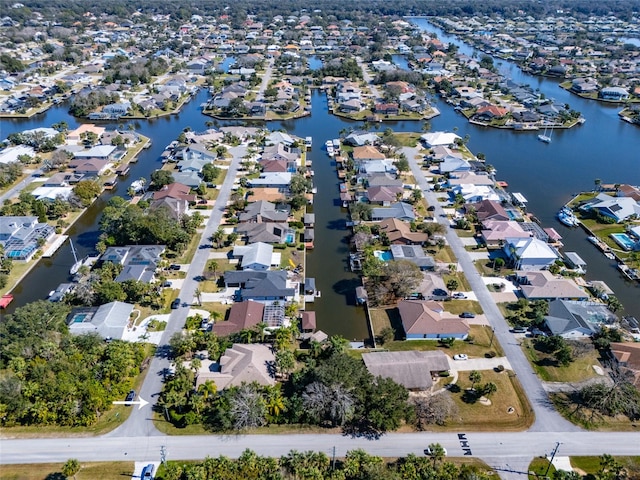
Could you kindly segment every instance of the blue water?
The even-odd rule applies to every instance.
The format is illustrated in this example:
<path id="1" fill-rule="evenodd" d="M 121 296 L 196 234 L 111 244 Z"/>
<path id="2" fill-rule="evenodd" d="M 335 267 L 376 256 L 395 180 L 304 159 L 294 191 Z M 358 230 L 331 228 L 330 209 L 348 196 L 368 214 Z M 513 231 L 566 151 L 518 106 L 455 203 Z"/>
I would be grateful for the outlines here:
<path id="1" fill-rule="evenodd" d="M 392 54 L 392 62 L 396 65 L 401 69 L 406 70 L 410 70 L 410 68 L 407 59 L 405 55 L 394 54 L 393 56 Z"/>
<path id="2" fill-rule="evenodd" d="M 292 233 L 290 233 L 286 235 L 285 243 L 294 243 L 295 239 L 295 235 Z"/>
<path id="3" fill-rule="evenodd" d="M 614 233 L 610 235 L 615 240 L 627 250 L 632 250 L 636 244 L 627 234 L 623 233 Z"/>
<path id="4" fill-rule="evenodd" d="M 317 70 L 321 68 L 323 64 L 323 61 L 317 56 L 313 55 L 308 57 L 308 62 L 310 71 L 311 70 Z"/>
<path id="5" fill-rule="evenodd" d="M 391 252 L 389 251 L 374 251 L 374 255 L 381 260 L 386 262 L 392 260 L 393 256 Z"/>

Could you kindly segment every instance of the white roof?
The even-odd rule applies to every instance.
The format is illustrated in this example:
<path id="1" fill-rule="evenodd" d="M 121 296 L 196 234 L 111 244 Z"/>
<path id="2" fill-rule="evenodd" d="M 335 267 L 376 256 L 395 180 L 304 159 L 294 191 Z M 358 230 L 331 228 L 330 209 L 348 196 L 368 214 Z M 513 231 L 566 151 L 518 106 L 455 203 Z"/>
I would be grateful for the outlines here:
<path id="1" fill-rule="evenodd" d="M 10 147 L 0 151 L 0 163 L 10 163 L 18 161 L 18 157 L 22 155 L 27 155 L 31 157 L 35 157 L 35 151 L 32 147 L 23 145 L 17 145 L 19 146 Z"/>
<path id="2" fill-rule="evenodd" d="M 35 189 L 32 194 L 37 200 L 44 199 L 54 200 L 59 196 L 66 199 L 71 195 L 73 191 L 73 187 L 46 187 L 42 186 Z"/>
<path id="3" fill-rule="evenodd" d="M 430 147 L 441 145 L 450 145 L 455 143 L 456 139 L 462 139 L 454 133 L 446 132 L 431 132 L 425 134 L 421 136 L 421 139 Z"/>
<path id="4" fill-rule="evenodd" d="M 518 258 L 523 259 L 527 258 L 534 259 L 539 259 L 557 258 L 556 252 L 546 243 L 534 237 L 529 238 L 508 238 L 506 243 L 513 245 L 516 251 Z"/>
<path id="5" fill-rule="evenodd" d="M 73 153 L 76 158 L 88 158 L 92 157 L 103 158 L 109 156 L 118 147 L 111 145 L 98 145 L 88 149 L 84 149 Z"/>

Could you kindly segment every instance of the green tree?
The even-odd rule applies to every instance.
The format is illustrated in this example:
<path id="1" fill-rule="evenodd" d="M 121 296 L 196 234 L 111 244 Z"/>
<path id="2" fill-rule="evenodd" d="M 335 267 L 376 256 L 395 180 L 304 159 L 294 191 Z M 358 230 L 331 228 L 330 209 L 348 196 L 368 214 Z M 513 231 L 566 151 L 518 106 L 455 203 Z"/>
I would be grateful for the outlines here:
<path id="1" fill-rule="evenodd" d="M 449 279 L 446 284 L 448 290 L 451 292 L 455 290 L 459 287 L 459 284 L 457 280 L 453 278 L 451 279 Z"/>
<path id="2" fill-rule="evenodd" d="M 204 165 L 202 169 L 202 174 L 204 182 L 214 182 L 217 177 L 218 177 L 220 173 L 220 169 L 212 163 L 209 163 Z"/>
<path id="3" fill-rule="evenodd" d="M 170 171 L 164 170 L 155 170 L 151 175 L 151 181 L 155 187 L 158 190 L 167 185 L 174 183 L 174 178 Z"/>
<path id="4" fill-rule="evenodd" d="M 442 462 L 445 456 L 445 449 L 438 443 L 433 443 L 428 445 L 428 455 L 431 459 L 433 463 L 433 467 L 435 468 L 437 463 Z"/>
<path id="5" fill-rule="evenodd" d="M 75 480 L 75 475 L 79 472 L 81 467 L 80 462 L 76 459 L 70 459 L 65 462 L 62 468 L 62 474 L 66 477 L 73 477 Z"/>
<path id="6" fill-rule="evenodd" d="M 102 188 L 98 182 L 94 180 L 82 180 L 73 187 L 73 192 L 80 200 L 83 206 L 86 207 L 92 203 L 93 199 L 97 197 L 102 192 Z"/>
<path id="7" fill-rule="evenodd" d="M 471 381 L 472 385 L 472 389 L 474 389 L 475 391 L 476 385 L 480 383 L 482 379 L 482 377 L 479 371 L 475 370 L 474 370 L 470 372 L 469 377 L 470 382 Z"/>

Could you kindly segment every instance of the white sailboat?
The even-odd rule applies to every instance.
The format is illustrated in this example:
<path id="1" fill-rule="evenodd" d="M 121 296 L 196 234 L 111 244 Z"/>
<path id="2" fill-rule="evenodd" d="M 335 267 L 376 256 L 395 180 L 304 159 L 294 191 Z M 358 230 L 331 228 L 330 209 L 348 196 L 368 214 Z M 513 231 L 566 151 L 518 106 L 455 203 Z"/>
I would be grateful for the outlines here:
<path id="1" fill-rule="evenodd" d="M 554 129 L 551 129 L 550 134 L 548 137 L 547 134 L 547 128 L 545 125 L 545 129 L 543 134 L 540 134 L 537 136 L 538 140 L 539 140 L 545 143 L 550 143 L 551 141 L 551 135 Z"/>
<path id="2" fill-rule="evenodd" d="M 83 264 L 83 260 L 78 260 L 76 251 L 74 247 L 73 243 L 71 239 L 69 239 L 71 248 L 74 258 L 75 263 L 74 263 L 70 269 L 70 273 L 71 275 L 75 275 Z"/>

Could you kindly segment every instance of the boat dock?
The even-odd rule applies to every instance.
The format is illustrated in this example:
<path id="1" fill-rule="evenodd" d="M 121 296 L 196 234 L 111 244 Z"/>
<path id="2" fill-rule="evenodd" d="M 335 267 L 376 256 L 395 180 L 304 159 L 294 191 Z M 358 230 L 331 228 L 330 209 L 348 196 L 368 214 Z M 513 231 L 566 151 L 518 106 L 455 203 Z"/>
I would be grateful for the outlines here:
<path id="1" fill-rule="evenodd" d="M 41 256 L 45 258 L 50 258 L 61 246 L 67 239 L 69 235 L 57 235 L 54 239 L 52 243 L 51 242 Z"/>

